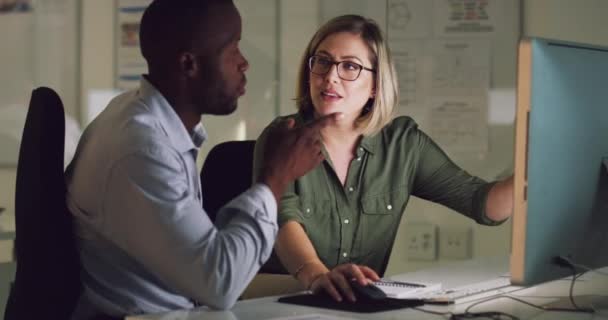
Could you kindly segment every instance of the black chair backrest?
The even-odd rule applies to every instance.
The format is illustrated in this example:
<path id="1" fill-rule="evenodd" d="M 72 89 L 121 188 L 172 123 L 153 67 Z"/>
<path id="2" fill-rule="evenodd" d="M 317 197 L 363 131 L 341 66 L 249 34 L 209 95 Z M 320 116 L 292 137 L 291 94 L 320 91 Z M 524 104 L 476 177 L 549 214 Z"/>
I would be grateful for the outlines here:
<path id="1" fill-rule="evenodd" d="M 66 186 L 64 178 L 64 155 L 65 121 L 63 105 L 59 97 L 52 89 L 41 87 L 33 91 L 25 123 L 20 147 L 16 183 L 15 212 L 16 234 L 15 245 L 17 265 L 15 277 L 5 311 L 5 319 L 69 319 L 75 307 L 81 291 L 79 256 L 74 239 L 71 215 L 66 206 Z"/>
<path id="2" fill-rule="evenodd" d="M 203 197 L 203 207 L 213 222 L 215 222 L 216 215 L 220 208 L 239 195 L 251 187 L 255 141 L 253 140 L 246 140 L 244 141 L 230 141 L 221 143 L 213 147 L 208 154 L 203 166 L 200 174 Z M 262 273 L 287 274 L 287 273 L 273 250 L 273 254 L 259 272 Z"/>
<path id="3" fill-rule="evenodd" d="M 255 142 L 254 140 L 247 140 L 243 141 L 230 141 L 221 143 L 213 147 L 208 154 L 202 167 L 200 176 L 203 198 L 203 207 L 212 221 L 214 221 L 218 210 L 231 200 L 251 187 L 252 183 L 253 157 Z"/>

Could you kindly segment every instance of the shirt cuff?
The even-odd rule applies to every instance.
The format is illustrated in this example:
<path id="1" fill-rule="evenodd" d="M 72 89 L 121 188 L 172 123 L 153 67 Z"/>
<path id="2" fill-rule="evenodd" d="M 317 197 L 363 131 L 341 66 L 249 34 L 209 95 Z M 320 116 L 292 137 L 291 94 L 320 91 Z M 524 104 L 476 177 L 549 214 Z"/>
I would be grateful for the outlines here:
<path id="1" fill-rule="evenodd" d="M 474 208 L 475 212 L 476 220 L 479 224 L 490 226 L 497 226 L 502 224 L 509 219 L 507 218 L 500 221 L 495 221 L 491 219 L 487 216 L 486 207 L 487 200 L 489 193 L 492 188 L 497 182 L 491 182 L 483 186 L 477 193 L 475 203 L 479 205 Z"/>
<path id="2" fill-rule="evenodd" d="M 262 206 L 267 210 L 265 210 L 268 214 L 270 219 L 273 221 L 277 221 L 277 202 L 274 195 L 271 190 L 268 186 L 262 183 L 256 183 L 249 189 L 251 193 L 258 196 L 262 201 Z"/>

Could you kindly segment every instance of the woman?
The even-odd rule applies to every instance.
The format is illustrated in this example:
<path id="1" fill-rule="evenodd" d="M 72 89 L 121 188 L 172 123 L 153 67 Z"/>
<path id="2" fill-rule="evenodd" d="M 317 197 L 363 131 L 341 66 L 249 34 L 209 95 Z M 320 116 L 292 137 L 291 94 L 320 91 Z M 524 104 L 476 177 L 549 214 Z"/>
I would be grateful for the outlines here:
<path id="1" fill-rule="evenodd" d="M 325 161 L 312 171 L 294 182 L 281 199 L 279 210 L 279 233 L 274 249 L 286 269 L 305 287 L 314 291 L 325 290 L 340 302 L 344 294 L 349 300 L 356 300 L 349 282 L 354 280 L 363 284 L 379 279 L 378 275 L 384 272 L 401 218 L 410 195 L 440 203 L 486 225 L 496 225 L 508 218 L 512 210 L 512 179 L 496 183 L 488 183 L 467 173 L 455 165 L 428 136 L 418 129 L 416 123 L 409 117 L 392 118 L 393 110 L 398 102 L 397 78 L 386 43 L 377 24 L 371 20 L 355 15 L 345 15 L 333 19 L 320 28 L 309 43 L 300 65 L 297 98 L 298 113 L 292 116 L 298 124 L 302 125 L 315 118 L 337 112 L 344 113 L 342 120 L 321 130 Z M 266 147 L 264 132 L 256 143 L 255 172 Z"/>

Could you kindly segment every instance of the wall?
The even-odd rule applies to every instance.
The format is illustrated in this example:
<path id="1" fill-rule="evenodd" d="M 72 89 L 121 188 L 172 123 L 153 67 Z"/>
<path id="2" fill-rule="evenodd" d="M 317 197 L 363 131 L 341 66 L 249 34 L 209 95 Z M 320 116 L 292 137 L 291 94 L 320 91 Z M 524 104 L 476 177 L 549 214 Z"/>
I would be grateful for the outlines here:
<path id="1" fill-rule="evenodd" d="M 561 0 L 534 0 L 534 1 L 523 1 L 523 34 L 527 36 L 534 36 L 552 39 L 570 41 L 603 46 L 608 46 L 608 32 L 606 32 L 608 25 L 606 18 L 608 11 L 608 2 L 603 0 L 579 0 L 575 1 Z"/>
<path id="2" fill-rule="evenodd" d="M 256 125 L 245 128 L 245 137 L 254 139 L 263 125 L 278 113 L 283 114 L 292 113 L 296 66 L 306 43 L 319 24 L 334 15 L 348 12 L 366 13 L 382 23 L 387 18 L 383 6 L 370 5 L 376 1 L 351 0 L 313 1 L 285 0 L 265 0 L 261 3 L 244 0 L 237 0 L 245 24 L 243 48 L 251 63 L 249 89 L 248 95 L 243 99 L 245 113 L 235 115 L 236 119 L 251 119 L 262 113 Z M 0 37 L 4 43 L 12 43 L 12 47 L 3 46 L 0 56 L 12 63 L 2 65 L 1 82 L 5 84 L 0 91 L 0 103 L 27 101 L 27 95 L 34 84 L 31 80 L 35 65 L 45 65 L 37 79 L 49 85 L 65 82 L 60 76 L 72 76 L 78 82 L 62 92 L 69 113 L 81 120 L 86 106 L 86 95 L 92 89 L 113 89 L 114 43 L 114 22 L 113 1 L 87 0 L 71 0 L 75 4 L 66 8 L 81 11 L 74 24 L 79 23 L 81 28 L 71 27 L 67 37 L 77 36 L 74 42 L 79 47 L 66 55 L 64 61 L 70 61 L 64 72 L 59 70 L 49 60 L 51 55 L 58 55 L 53 41 L 47 41 L 35 55 L 26 36 L 15 36 L 22 32 L 29 33 L 28 29 L 12 30 L 6 26 L 6 17 L 0 17 Z M 522 2 L 523 35 L 546 37 L 608 46 L 608 22 L 604 19 L 608 12 L 608 2 L 601 0 L 536 0 Z M 426 221 L 444 227 L 466 227 L 470 225 L 468 221 L 440 207 L 413 199 L 408 208 L 408 219 L 404 219 L 388 270 L 389 274 L 442 262 L 412 262 L 407 259 L 407 249 L 402 245 L 407 237 L 403 231 L 409 221 Z M 490 127 L 489 135 L 492 146 L 489 158 L 483 160 L 460 158 L 454 159 L 468 170 L 489 179 L 502 175 L 512 163 L 512 128 L 508 125 Z M 473 226 L 475 242 L 473 256 L 493 255 L 497 252 L 509 252 L 510 226 L 506 224 L 498 229 Z M 15 167 L 0 168 L 0 205 L 8 210 L 0 216 L 0 227 L 13 226 Z M 499 43 L 496 47 L 502 57 L 497 58 L 510 63 L 494 63 L 492 83 L 493 88 L 513 89 L 515 71 L 511 65 L 515 57 Z M 230 122 L 229 126 L 233 128 L 226 136 L 218 137 L 217 141 L 240 137 L 239 124 Z M 271 75 L 278 74 L 274 79 L 256 83 L 254 74 Z M 278 70 L 269 61 L 278 58 L 280 66 Z M 0 257 L 10 255 L 9 248 L 0 251 Z M 2 283 L 7 283 L 11 278 L 0 274 Z M 73 22 L 58 22 L 51 19 L 48 23 L 57 25 Z M 516 14 L 518 9 L 513 5 L 509 14 Z M 7 48 L 23 48 L 13 54 Z M 45 0 L 48 7 L 59 2 Z M 25 16 L 18 23 L 27 23 Z M 216 118 L 203 121 L 215 122 Z M 27 61 L 38 61 L 28 65 Z M 4 90 L 11 84 L 11 90 Z M 80 51 L 80 58 L 75 56 Z M 277 25 L 282 27 L 274 30 Z"/>

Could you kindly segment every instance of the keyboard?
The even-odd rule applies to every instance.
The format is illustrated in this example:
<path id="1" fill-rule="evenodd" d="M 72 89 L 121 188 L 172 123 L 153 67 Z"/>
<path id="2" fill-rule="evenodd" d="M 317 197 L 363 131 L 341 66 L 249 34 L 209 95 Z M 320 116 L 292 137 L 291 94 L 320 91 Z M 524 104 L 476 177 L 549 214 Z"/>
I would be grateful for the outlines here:
<path id="1" fill-rule="evenodd" d="M 449 289 L 442 290 L 416 297 L 425 300 L 426 303 L 433 304 L 457 304 L 467 302 L 497 295 L 508 293 L 523 288 L 518 286 L 512 286 L 509 277 L 501 277 L 466 285 Z"/>

